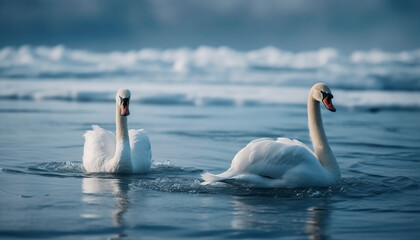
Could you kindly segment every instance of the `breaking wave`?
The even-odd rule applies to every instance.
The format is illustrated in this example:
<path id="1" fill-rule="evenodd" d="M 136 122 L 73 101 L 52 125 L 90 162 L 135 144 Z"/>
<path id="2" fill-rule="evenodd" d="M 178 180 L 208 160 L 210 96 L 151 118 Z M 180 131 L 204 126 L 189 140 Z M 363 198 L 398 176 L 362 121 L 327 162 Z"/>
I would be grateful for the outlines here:
<path id="1" fill-rule="evenodd" d="M 379 50 L 357 51 L 346 55 L 333 48 L 325 48 L 313 51 L 297 52 L 290 52 L 271 47 L 248 51 L 239 51 L 224 47 L 215 48 L 203 46 L 196 49 L 185 48 L 161 50 L 157 49 L 143 49 L 124 52 L 110 52 L 102 53 L 73 49 L 59 45 L 54 47 L 34 46 L 6 47 L 0 50 L 0 99 L 11 99 L 79 101 L 113 101 L 116 88 L 127 87 L 131 89 L 134 101 L 146 104 L 213 106 L 238 106 L 285 104 L 306 104 L 307 89 L 316 82 L 325 82 L 333 88 L 336 105 L 352 108 L 374 109 L 420 109 L 420 49 L 393 53 Z"/>
<path id="2" fill-rule="evenodd" d="M 305 105 L 308 91 L 308 87 L 268 86 L 245 86 L 218 84 L 214 85 L 206 84 L 178 84 L 174 85 L 158 83 L 118 82 L 120 81 L 104 82 L 97 80 L 93 80 L 85 82 L 67 81 L 42 81 L 30 80 L 26 81 L 2 80 L 0 84 L 0 99 L 19 100 L 51 100 L 85 102 L 108 102 L 115 101 L 115 90 L 124 87 L 129 87 L 132 93 L 132 102 L 144 104 L 163 105 L 219 106 L 264 106 L 288 104 Z M 333 89 L 335 105 L 352 109 L 373 110 L 390 109 L 420 110 L 420 91 L 413 91 L 347 90 Z"/>
<path id="3" fill-rule="evenodd" d="M 71 78 L 86 79 L 104 77 L 134 77 L 138 80 L 148 81 L 185 82 L 209 82 L 298 86 L 309 86 L 314 82 L 325 82 L 336 88 L 347 89 L 394 90 L 420 90 L 420 49 L 393 53 L 379 50 L 357 51 L 346 55 L 333 48 L 323 48 L 315 51 L 291 52 L 271 47 L 248 51 L 239 51 L 224 47 L 217 48 L 202 46 L 195 49 L 185 48 L 161 50 L 157 49 L 143 49 L 124 52 L 110 52 L 102 53 L 83 50 L 69 49 L 61 45 L 50 47 L 41 46 L 35 47 L 25 45 L 18 48 L 6 47 L 0 50 L 0 78 L 24 78 L 61 79 Z"/>

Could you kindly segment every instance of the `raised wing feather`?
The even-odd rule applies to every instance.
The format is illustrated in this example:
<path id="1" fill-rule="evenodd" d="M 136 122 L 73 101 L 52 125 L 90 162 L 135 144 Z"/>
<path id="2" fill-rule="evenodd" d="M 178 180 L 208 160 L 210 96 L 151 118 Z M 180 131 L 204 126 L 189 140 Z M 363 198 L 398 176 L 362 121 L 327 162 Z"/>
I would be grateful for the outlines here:
<path id="1" fill-rule="evenodd" d="M 85 139 L 83 158 L 83 164 L 86 170 L 90 172 L 98 172 L 107 171 L 103 168 L 106 166 L 105 162 L 112 158 L 115 152 L 116 142 L 114 133 L 107 131 L 96 125 L 92 125 L 93 130 L 88 131 L 83 135 Z"/>
<path id="2" fill-rule="evenodd" d="M 149 171 L 151 164 L 151 160 L 152 156 L 151 147 L 150 141 L 146 131 L 142 129 L 138 130 L 131 129 L 129 132 L 130 143 L 131 153 L 131 158 L 133 170 L 134 173 L 144 173 Z"/>

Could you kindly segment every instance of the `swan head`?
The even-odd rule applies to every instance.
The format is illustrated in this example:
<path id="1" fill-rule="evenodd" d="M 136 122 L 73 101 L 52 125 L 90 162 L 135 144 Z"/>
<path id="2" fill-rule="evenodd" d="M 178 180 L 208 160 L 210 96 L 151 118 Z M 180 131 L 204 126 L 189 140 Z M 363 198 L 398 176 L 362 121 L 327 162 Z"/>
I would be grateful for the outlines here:
<path id="1" fill-rule="evenodd" d="M 117 106 L 119 106 L 121 110 L 121 116 L 127 116 L 130 114 L 129 109 L 129 103 L 131 94 L 129 90 L 127 89 L 119 89 L 116 95 L 116 102 Z"/>
<path id="2" fill-rule="evenodd" d="M 322 102 L 329 111 L 335 112 L 336 110 L 332 102 L 333 95 L 330 89 L 326 84 L 322 83 L 318 83 L 314 85 L 311 90 L 312 96 L 312 98 L 319 102 Z"/>

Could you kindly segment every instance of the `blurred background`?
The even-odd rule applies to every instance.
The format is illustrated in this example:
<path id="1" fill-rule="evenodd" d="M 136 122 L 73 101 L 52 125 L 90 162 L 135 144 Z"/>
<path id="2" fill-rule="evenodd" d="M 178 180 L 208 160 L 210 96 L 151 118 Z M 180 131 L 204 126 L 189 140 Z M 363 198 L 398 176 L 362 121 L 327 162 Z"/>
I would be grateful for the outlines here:
<path id="1" fill-rule="evenodd" d="M 242 104 L 253 103 L 284 103 L 288 98 L 265 97 L 272 86 L 308 88 L 316 82 L 325 82 L 335 89 L 352 90 L 420 91 L 420 14 L 420 5 L 419 1 L 375 0 L 364 2 L 326 0 L 322 1 L 291 0 L 281 1 L 226 0 L 205 1 L 183 0 L 179 1 L 159 0 L 147 1 L 79 0 L 69 1 L 33 0 L 12 1 L 0 0 L 0 74 L 2 89 L 0 97 L 35 98 L 51 98 L 79 100 L 87 97 L 93 100 L 112 99 L 114 89 L 120 87 L 122 81 L 129 87 L 143 89 L 141 101 L 151 102 L 203 104 L 203 95 L 208 98 L 216 98 L 215 103 Z M 417 96 L 409 95 L 407 99 L 390 102 L 387 106 L 417 108 L 420 104 Z M 40 80 L 50 80 L 55 82 L 41 87 L 29 84 L 9 83 L 11 79 Z M 97 94 L 86 94 L 78 87 L 89 80 L 93 83 L 101 83 L 94 88 L 83 86 L 83 90 Z M 209 85 L 222 85 L 212 91 L 220 93 L 209 95 L 201 86 Z M 261 88 L 261 94 L 250 94 L 255 88 L 237 90 L 238 86 L 256 86 Z M 370 103 L 370 99 L 364 99 L 358 102 L 351 101 L 352 106 Z M 350 104 L 349 97 L 338 103 L 343 105 Z M 63 79 L 77 82 L 65 86 Z M 225 91 L 227 85 L 234 87 L 229 93 Z M 297 97 L 294 101 L 301 103 L 306 101 Z M 117 83 L 104 86 L 105 81 Z M 201 87 L 190 88 L 199 83 Z"/>
<path id="2" fill-rule="evenodd" d="M 275 1 L 233 0 L 197 1 L 191 0 L 171 1 L 167 0 L 123 1 L 109 0 L 75 1 L 27 0 L 18 1 L 0 0 L 0 45 L 18 47 L 25 44 L 52 46 L 62 44 L 70 48 L 79 48 L 97 51 L 108 51 L 113 50 L 124 51 L 145 48 L 174 48 L 185 47 L 196 48 L 203 45 L 215 47 L 225 46 L 238 50 L 250 50 L 269 46 L 292 51 L 312 50 L 327 47 L 333 47 L 345 52 L 378 48 L 387 51 L 396 51 L 418 49 L 420 41 L 420 2 L 412 0 L 403 1 L 393 0 L 375 0 L 364 2 L 324 0 L 320 1 L 295 0 Z"/>

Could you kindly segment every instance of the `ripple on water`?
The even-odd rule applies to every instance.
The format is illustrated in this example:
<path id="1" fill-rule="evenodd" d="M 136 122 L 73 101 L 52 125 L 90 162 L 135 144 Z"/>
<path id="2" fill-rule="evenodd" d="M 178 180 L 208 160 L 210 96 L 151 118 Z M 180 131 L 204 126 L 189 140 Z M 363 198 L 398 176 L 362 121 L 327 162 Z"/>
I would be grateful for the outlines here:
<path id="1" fill-rule="evenodd" d="M 405 176 L 389 177 L 377 175 L 373 175 L 360 172 L 357 177 L 344 178 L 336 185 L 325 188 L 272 189 L 266 189 L 250 188 L 222 183 L 207 185 L 201 185 L 201 176 L 202 170 L 188 167 L 186 168 L 173 165 L 169 161 L 161 162 L 154 161 L 152 165 L 150 172 L 144 175 L 136 175 L 124 176 L 134 180 L 133 189 L 142 189 L 165 192 L 173 192 L 193 194 L 219 194 L 245 196 L 259 196 L 281 198 L 294 198 L 298 199 L 339 197 L 350 198 L 363 198 L 398 192 L 416 190 L 420 189 L 420 184 L 414 179 Z M 121 174 L 87 173 L 85 172 L 81 161 L 69 161 L 65 162 L 51 162 L 41 163 L 23 170 L 2 168 L 1 172 L 13 174 L 32 174 L 53 177 L 86 177 L 109 178 L 121 178 Z"/>
<path id="2" fill-rule="evenodd" d="M 41 163 L 37 165 L 30 167 L 29 166 L 29 170 L 38 171 L 52 172 L 59 173 L 85 173 L 84 168 L 82 162 L 78 161 L 68 161 L 64 162 L 51 162 Z"/>

